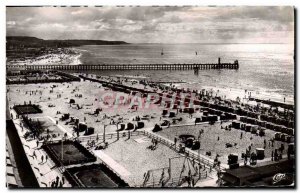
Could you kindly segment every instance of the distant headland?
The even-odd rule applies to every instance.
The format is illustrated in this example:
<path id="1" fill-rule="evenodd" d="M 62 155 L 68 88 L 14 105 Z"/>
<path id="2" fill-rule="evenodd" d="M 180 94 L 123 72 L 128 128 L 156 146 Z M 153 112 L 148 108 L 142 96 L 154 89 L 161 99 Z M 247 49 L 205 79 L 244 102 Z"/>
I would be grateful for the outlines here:
<path id="1" fill-rule="evenodd" d="M 44 40 L 39 38 L 27 36 L 6 36 L 6 50 L 7 64 L 35 64 L 36 62 L 40 64 L 80 64 L 80 59 L 81 54 L 72 48 L 85 45 L 116 45 L 129 44 L 129 43 L 122 41 L 91 40 L 81 40 L 77 39 L 63 40 Z"/>
<path id="2" fill-rule="evenodd" d="M 8 36 L 6 37 L 7 43 L 7 48 L 17 47 L 22 45 L 24 47 L 72 47 L 86 45 L 115 45 L 128 44 L 127 42 L 121 41 L 116 41 L 96 40 L 84 40 L 80 39 L 60 40 L 46 40 L 34 37 L 26 36 Z"/>

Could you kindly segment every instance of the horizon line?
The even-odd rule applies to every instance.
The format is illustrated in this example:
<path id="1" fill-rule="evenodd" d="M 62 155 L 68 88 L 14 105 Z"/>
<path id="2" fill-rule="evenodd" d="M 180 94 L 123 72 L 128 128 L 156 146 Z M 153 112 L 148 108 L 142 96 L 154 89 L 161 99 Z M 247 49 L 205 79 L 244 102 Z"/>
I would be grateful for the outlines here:
<path id="1" fill-rule="evenodd" d="M 128 44 L 204 44 L 202 45 L 208 44 L 206 45 L 213 44 L 294 44 L 294 41 L 293 43 L 285 42 L 255 42 L 257 43 L 249 42 L 193 42 L 175 43 L 165 43 L 153 42 L 149 43 L 145 42 L 133 42 L 135 43 L 128 42 L 124 40 L 113 40 L 95 39 L 45 39 L 33 36 L 20 35 L 18 36 L 9 36 L 9 35 L 5 37 L 30 37 L 39 39 L 47 41 L 54 41 L 52 40 L 59 41 L 66 41 L 79 40 L 96 41 L 100 41 L 117 42 L 124 42 Z"/>

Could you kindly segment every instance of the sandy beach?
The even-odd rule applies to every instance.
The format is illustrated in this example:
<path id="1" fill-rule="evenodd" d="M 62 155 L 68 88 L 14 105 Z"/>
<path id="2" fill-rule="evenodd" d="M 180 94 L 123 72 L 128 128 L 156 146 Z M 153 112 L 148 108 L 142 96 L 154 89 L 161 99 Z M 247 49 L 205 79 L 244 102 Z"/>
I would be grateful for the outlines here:
<path id="1" fill-rule="evenodd" d="M 149 170 L 155 170 L 159 164 L 159 168 L 168 167 L 168 159 L 178 156 L 178 153 L 160 143 L 157 150 L 151 151 L 146 148 L 151 144 L 148 137 L 140 136 L 132 137 L 129 141 L 125 136 L 129 123 L 136 125 L 140 122 L 144 122 L 144 127 L 137 129 L 131 129 L 132 132 L 145 131 L 152 133 L 155 124 L 161 125 L 165 121 L 169 121 L 170 126 L 163 126 L 161 131 L 154 133 L 160 137 L 173 142 L 175 138 L 179 139 L 181 135 L 191 135 L 197 138 L 200 136 L 201 146 L 200 150 L 191 150 L 196 155 L 200 154 L 207 160 L 213 160 L 218 154 L 218 159 L 223 166 L 227 164 L 228 155 L 231 153 L 237 153 L 239 157 L 238 162 L 243 165 L 242 153 L 251 145 L 251 152 L 256 152 L 256 148 L 263 148 L 265 145 L 265 160 L 259 160 L 260 164 L 266 161 L 270 161 L 271 154 L 274 149 L 283 146 L 286 152 L 288 143 L 277 141 L 271 147 L 271 142 L 276 132 L 271 130 L 266 130 L 265 136 L 259 136 L 256 134 L 232 128 L 227 129 L 227 126 L 231 125 L 232 121 L 228 120 L 223 122 L 219 120 L 213 124 L 206 122 L 195 125 L 196 119 L 204 116 L 204 111 L 200 105 L 194 105 L 195 111 L 192 115 L 184 111 L 180 112 L 175 109 L 168 109 L 164 103 L 153 104 L 152 108 L 139 107 L 137 108 L 130 108 L 130 104 L 117 102 L 116 96 L 121 95 L 127 97 L 131 100 L 134 95 L 132 90 L 129 94 L 114 90 L 106 85 L 107 82 L 127 86 L 136 89 L 146 89 L 153 92 L 160 93 L 171 94 L 172 92 L 161 86 L 166 84 L 151 86 L 139 81 L 139 77 L 113 76 L 98 76 L 90 74 L 77 73 L 73 74 L 82 78 L 80 82 L 52 83 L 42 83 L 22 85 L 7 85 L 8 90 L 7 94 L 10 107 L 17 104 L 32 103 L 40 106 L 43 111 L 41 114 L 29 114 L 28 116 L 33 119 L 39 119 L 49 131 L 51 135 L 55 134 L 54 140 L 59 140 L 65 133 L 70 138 L 74 138 L 78 135 L 85 147 L 89 147 L 88 143 L 94 140 L 97 135 L 107 135 L 108 148 L 103 151 L 109 158 L 120 165 L 130 176 L 125 178 L 133 186 L 140 186 L 143 181 L 143 175 Z M 61 120 L 62 114 L 70 113 L 70 117 L 78 118 L 80 123 L 83 123 L 90 127 L 94 128 L 94 133 L 86 135 L 85 132 L 76 133 L 75 126 L 69 120 Z M 222 96 L 222 94 L 226 95 L 226 99 L 234 99 L 242 93 L 235 91 L 226 93 L 225 89 L 217 92 L 212 88 L 207 88 L 207 92 L 212 91 L 213 95 Z M 117 140 L 112 137 L 121 126 L 123 123 L 126 129 L 122 131 L 121 140 Z M 102 83 L 86 80 L 81 77 L 86 77 L 106 82 Z M 104 100 L 103 95 L 111 93 L 114 97 L 108 100 Z M 114 106 L 106 107 L 104 101 Z M 96 115 L 96 109 L 101 109 L 100 113 Z M 167 114 L 162 114 L 163 110 L 167 110 Z M 229 142 L 233 147 L 226 147 Z M 94 154 L 99 151 L 93 148 Z M 180 168 L 180 163 L 174 166 Z M 104 143 L 103 139 L 97 143 Z M 147 99 L 142 96 L 142 100 Z M 74 103 L 69 102 L 74 99 Z M 212 152 L 208 156 L 207 152 Z M 141 118 L 138 122 L 137 117 Z M 174 115 L 170 116 L 172 111 Z M 136 170 L 137 166 L 141 168 Z M 200 184 L 204 182 L 199 181 Z"/>
<path id="2" fill-rule="evenodd" d="M 12 60 L 7 62 L 7 65 L 30 65 L 60 65 L 58 64 L 65 65 L 77 65 L 81 64 L 80 57 L 83 55 L 77 50 L 79 49 L 71 48 L 70 49 L 66 49 L 66 51 L 62 51 L 59 53 L 54 53 L 48 54 L 34 58 L 27 59 L 23 60 L 18 59 Z"/>

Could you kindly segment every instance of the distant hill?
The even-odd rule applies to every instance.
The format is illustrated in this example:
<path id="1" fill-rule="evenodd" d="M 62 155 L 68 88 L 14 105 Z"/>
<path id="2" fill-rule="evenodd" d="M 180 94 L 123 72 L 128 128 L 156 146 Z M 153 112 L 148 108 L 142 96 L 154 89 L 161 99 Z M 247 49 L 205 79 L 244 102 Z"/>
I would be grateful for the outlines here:
<path id="1" fill-rule="evenodd" d="M 45 40 L 34 37 L 24 36 L 7 36 L 6 39 L 7 48 L 16 47 L 35 48 L 42 47 L 72 47 L 86 45 L 115 45 L 128 44 L 127 42 L 121 41 L 116 41 L 96 40 Z"/>

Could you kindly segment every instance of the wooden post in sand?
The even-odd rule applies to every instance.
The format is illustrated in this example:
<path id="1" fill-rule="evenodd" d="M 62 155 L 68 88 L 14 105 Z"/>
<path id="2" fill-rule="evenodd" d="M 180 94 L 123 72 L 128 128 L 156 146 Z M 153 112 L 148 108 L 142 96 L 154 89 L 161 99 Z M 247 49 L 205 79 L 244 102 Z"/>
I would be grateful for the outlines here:
<path id="1" fill-rule="evenodd" d="M 105 144 L 105 133 L 106 125 L 104 125 L 103 137 L 103 141 Z"/>
<path id="2" fill-rule="evenodd" d="M 119 133 L 118 126 L 119 122 L 118 121 L 116 125 L 117 127 L 117 140 L 119 140 Z"/>

